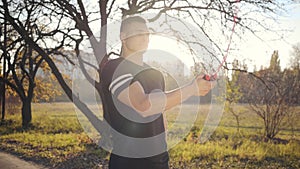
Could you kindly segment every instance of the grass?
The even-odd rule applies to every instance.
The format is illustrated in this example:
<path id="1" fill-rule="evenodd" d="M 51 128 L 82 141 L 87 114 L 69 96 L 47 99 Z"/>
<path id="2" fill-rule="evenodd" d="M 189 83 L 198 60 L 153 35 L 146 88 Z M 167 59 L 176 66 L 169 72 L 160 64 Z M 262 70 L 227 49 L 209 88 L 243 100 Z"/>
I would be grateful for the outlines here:
<path id="1" fill-rule="evenodd" d="M 172 168 L 267 168 L 300 168 L 300 126 L 299 117 L 296 126 L 295 136 L 292 140 L 292 133 L 288 126 L 283 126 L 282 131 L 278 134 L 277 141 L 264 142 L 261 137 L 263 130 L 262 122 L 254 113 L 245 111 L 241 116 L 241 127 L 239 135 L 236 130 L 236 123 L 234 117 L 230 114 L 224 113 L 218 127 L 207 142 L 200 144 L 198 138 L 204 123 L 208 110 L 208 106 L 202 106 L 194 126 L 185 138 L 169 151 L 171 159 L 170 164 Z M 21 155 L 23 158 L 37 162 L 52 168 L 107 168 L 108 153 L 96 146 L 83 130 L 77 118 L 74 107 L 71 103 L 49 103 L 45 104 L 33 104 L 33 115 L 32 128 L 26 131 L 21 128 L 21 119 L 20 114 L 8 115 L 6 120 L 11 122 L 4 125 L 0 126 L 0 149 L 15 154 Z M 178 112 L 179 108 L 175 108 L 167 112 L 168 125 L 177 129 L 185 125 L 188 121 L 182 121 L 180 126 L 172 126 Z M 245 106 L 241 105 L 236 108 L 246 110 Z M 188 106 L 183 110 L 189 110 Z"/>
<path id="2" fill-rule="evenodd" d="M 86 135 L 80 125 L 72 104 L 68 103 L 64 104 L 60 103 L 52 103 L 50 104 L 33 104 L 33 116 L 32 127 L 28 130 L 22 130 L 21 125 L 21 118 L 19 114 L 12 115 L 8 115 L 6 120 L 12 122 L 9 124 L 4 126 L 0 126 L 0 147 L 2 150 L 23 156 L 25 159 L 32 160 L 52 168 L 64 168 L 64 166 L 72 165 L 77 166 L 74 168 L 89 168 L 92 166 L 97 166 L 102 160 L 106 161 L 107 153 L 93 144 L 92 140 Z M 86 161 L 91 158 L 95 160 L 91 163 L 82 163 L 86 158 Z"/>

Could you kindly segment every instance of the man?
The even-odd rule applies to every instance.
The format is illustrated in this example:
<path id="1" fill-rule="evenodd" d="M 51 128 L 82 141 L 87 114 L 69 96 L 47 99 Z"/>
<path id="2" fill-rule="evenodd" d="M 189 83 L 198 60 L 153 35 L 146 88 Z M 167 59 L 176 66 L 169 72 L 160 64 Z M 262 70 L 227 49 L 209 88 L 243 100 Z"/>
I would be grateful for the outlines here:
<path id="1" fill-rule="evenodd" d="M 121 56 L 117 59 L 109 60 L 105 65 L 102 71 L 101 78 L 103 84 L 102 89 L 104 96 L 104 117 L 112 128 L 113 149 L 110 157 L 109 166 L 110 169 L 169 169 L 168 162 L 169 158 L 165 136 L 166 127 L 165 129 L 163 112 L 181 103 L 185 100 L 194 95 L 203 96 L 207 94 L 216 83 L 203 80 L 203 75 L 198 77 L 191 83 L 183 87 L 167 92 L 164 91 L 164 79 L 162 74 L 158 71 L 143 63 L 143 53 L 147 50 L 149 41 L 149 31 L 145 21 L 142 17 L 136 16 L 126 18 L 122 21 L 120 33 L 120 38 L 122 42 Z M 143 142 L 143 139 L 148 141 Z"/>

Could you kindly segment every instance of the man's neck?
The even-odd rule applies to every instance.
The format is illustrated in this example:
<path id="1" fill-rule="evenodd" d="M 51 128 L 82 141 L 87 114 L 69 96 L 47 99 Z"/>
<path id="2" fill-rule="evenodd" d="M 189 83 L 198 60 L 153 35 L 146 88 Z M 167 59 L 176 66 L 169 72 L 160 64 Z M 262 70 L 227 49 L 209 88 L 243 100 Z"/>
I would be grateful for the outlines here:
<path id="1" fill-rule="evenodd" d="M 139 65 L 143 65 L 143 52 L 131 52 L 124 50 L 123 50 L 121 54 L 121 58 L 122 56 L 123 58 L 128 60 L 134 63 Z"/>

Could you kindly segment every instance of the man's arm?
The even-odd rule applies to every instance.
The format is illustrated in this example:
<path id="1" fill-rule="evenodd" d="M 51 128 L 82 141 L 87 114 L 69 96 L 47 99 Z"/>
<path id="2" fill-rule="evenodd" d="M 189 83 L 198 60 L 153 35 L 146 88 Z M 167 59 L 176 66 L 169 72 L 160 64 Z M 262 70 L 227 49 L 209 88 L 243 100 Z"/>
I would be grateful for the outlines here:
<path id="1" fill-rule="evenodd" d="M 146 94 L 141 85 L 138 81 L 135 82 L 125 89 L 118 95 L 118 99 L 122 102 L 131 107 L 141 114 L 144 117 L 160 113 L 165 111 L 181 103 L 186 100 L 190 97 L 195 95 L 198 96 L 203 96 L 207 94 L 214 86 L 216 82 L 211 82 L 203 80 L 201 76 L 198 76 L 192 83 L 169 92 L 165 92 L 157 90 L 150 93 L 151 94 Z"/>

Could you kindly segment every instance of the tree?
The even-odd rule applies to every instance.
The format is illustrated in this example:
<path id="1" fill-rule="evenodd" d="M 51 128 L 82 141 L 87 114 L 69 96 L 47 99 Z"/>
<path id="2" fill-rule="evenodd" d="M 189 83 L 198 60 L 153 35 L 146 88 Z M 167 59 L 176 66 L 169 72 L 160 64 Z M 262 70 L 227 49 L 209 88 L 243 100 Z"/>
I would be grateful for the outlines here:
<path id="1" fill-rule="evenodd" d="M 275 50 L 272 55 L 271 57 L 270 64 L 269 68 L 272 72 L 277 73 L 281 72 L 280 61 L 278 53 L 278 50 Z"/>
<path id="2" fill-rule="evenodd" d="M 295 84 L 296 88 L 294 89 L 293 90 L 293 94 L 290 99 L 289 101 L 293 102 L 295 106 L 291 108 L 288 114 L 287 123 L 290 127 L 292 131 L 292 138 L 294 138 L 295 134 L 295 126 L 297 119 L 297 110 L 296 106 L 300 104 L 300 43 L 294 45 L 293 48 L 291 55 L 290 64 L 290 68 L 285 70 L 287 78 L 290 79 L 295 77 L 297 79 L 295 80 L 296 86 Z M 288 84 L 291 82 L 285 82 Z"/>
<path id="3" fill-rule="evenodd" d="M 5 111 L 3 106 L 1 105 L 3 105 L 3 101 L 4 97 L 3 96 L 5 92 L 3 91 L 4 89 L 4 84 L 2 80 L 1 79 L 0 81 L 0 92 L 1 94 L 0 99 L 1 113 L 2 115 L 1 120 L 3 121 L 5 117 Z M 0 62 L 0 78 L 2 79 L 3 77 L 3 73 L 2 75 L 3 71 L 3 68 Z"/>
<path id="4" fill-rule="evenodd" d="M 50 69 L 46 62 L 43 62 L 40 66 L 39 72 L 37 74 L 35 78 L 36 84 L 35 82 L 36 86 L 34 92 L 33 102 L 53 102 L 57 96 L 61 96 L 63 92 L 54 75 L 52 74 Z M 65 74 L 67 73 L 62 73 L 62 75 L 66 82 L 70 85 L 71 83 L 70 75 Z M 59 61 L 56 61 L 58 66 L 60 64 Z"/>
<path id="5" fill-rule="evenodd" d="M 66 55 L 58 50 L 64 47 L 73 46 L 69 43 L 77 42 L 76 35 L 74 37 L 71 33 L 74 29 L 70 28 L 68 24 L 62 23 L 62 19 L 65 13 L 57 7 L 57 10 L 52 2 L 38 3 L 29 0 L 18 2 L 3 0 L 0 6 L 0 19 L 5 20 L 14 28 L 15 32 L 19 35 L 17 39 L 14 39 L 13 43 L 21 43 L 25 44 L 37 53 L 38 53 L 41 59 L 45 60 L 61 86 L 69 98 L 83 112 L 88 113 L 88 117 L 91 122 L 96 129 L 104 128 L 101 122 L 97 121 L 97 118 L 85 104 L 81 102 L 77 96 L 73 94 L 72 90 L 65 80 L 63 76 L 56 66 L 52 57 L 51 56 L 52 54 L 59 55 L 68 59 L 68 55 Z M 34 23 L 34 29 L 29 29 L 33 31 L 28 31 L 25 26 L 28 23 Z M 35 15 L 30 14 L 27 10 L 34 11 Z M 9 84 L 9 82 L 2 78 L 1 80 Z M 54 43 L 46 43 L 49 40 Z M 64 29 L 59 26 L 65 25 Z M 55 19 L 57 22 L 51 22 Z M 57 24 L 53 27 L 53 23 Z M 46 28 L 52 28 L 50 29 L 44 29 Z M 35 36 L 29 36 L 33 34 Z M 26 20 L 24 21 L 24 17 Z"/>
<path id="6" fill-rule="evenodd" d="M 267 140 L 272 139 L 277 135 L 283 122 L 290 112 L 294 105 L 293 97 L 295 89 L 297 88 L 298 82 L 297 77 L 292 74 L 288 70 L 280 71 L 278 51 L 274 51 L 273 55 L 272 55 L 269 68 L 260 70 L 254 73 L 264 81 L 257 80 L 257 78 L 249 77 L 248 86 L 247 99 L 251 110 L 255 112 L 264 122 L 264 135 Z"/>
<path id="7" fill-rule="evenodd" d="M 291 56 L 290 65 L 290 69 L 294 75 L 295 76 L 297 77 L 298 86 L 295 90 L 294 92 L 294 96 L 293 100 L 296 102 L 294 103 L 300 105 L 300 43 L 297 44 L 293 46 L 293 50 L 291 54 L 292 58 Z"/>
<path id="8" fill-rule="evenodd" d="M 163 32 L 170 32 L 179 40 L 184 41 L 189 47 L 192 44 L 197 44 L 201 49 L 204 45 L 198 42 L 201 41 L 201 37 L 193 36 L 193 40 L 189 41 L 185 40 L 186 35 L 172 27 L 172 23 L 168 23 L 168 18 L 173 18 L 172 14 L 176 13 L 176 15 L 185 19 L 190 19 L 190 21 L 195 23 L 197 28 L 202 31 L 203 34 L 218 48 L 220 52 L 222 51 L 215 38 L 208 33 L 207 28 L 208 24 L 214 22 L 210 16 L 219 15 L 220 19 L 213 17 L 216 20 L 220 21 L 225 31 L 223 32 L 226 36 L 226 30 L 231 30 L 230 24 L 234 21 L 233 18 L 235 12 L 234 5 L 240 2 L 238 1 L 212 1 L 209 3 L 199 2 L 194 4 L 193 1 L 186 0 L 181 2 L 175 0 L 161 1 L 128 0 L 127 3 L 117 5 L 115 0 L 109 1 L 98 1 L 98 9 L 94 12 L 100 15 L 100 23 L 101 29 L 99 41 L 95 40 L 95 35 L 90 26 L 94 19 L 93 12 L 88 12 L 89 8 L 80 0 L 76 2 L 71 2 L 64 0 L 53 1 L 62 9 L 65 9 L 67 16 L 73 21 L 80 32 L 82 32 L 82 40 L 85 33 L 89 39 L 94 52 L 94 55 L 98 65 L 92 65 L 100 75 L 101 67 L 111 53 L 106 49 L 107 33 L 107 24 L 110 18 L 120 20 L 120 15 L 112 15 L 112 11 L 119 12 L 122 18 L 134 14 L 141 14 L 147 12 L 153 12 L 157 14 L 151 18 L 147 18 L 149 22 L 156 22 L 161 16 L 166 18 L 160 26 L 166 25 L 167 30 L 160 30 Z M 258 13 L 267 11 L 271 13 L 275 13 L 275 8 L 280 9 L 280 3 L 267 1 L 262 3 L 255 1 L 246 1 L 245 3 L 252 6 L 252 5 L 256 7 Z M 100 86 L 98 79 L 93 79 L 86 73 L 85 68 L 86 61 L 82 60 L 79 55 L 78 60 L 83 72 L 91 84 L 95 84 L 95 86 Z M 254 21 L 252 16 L 248 15 L 243 18 L 237 18 L 239 26 L 247 30 L 255 29 L 247 26 L 250 21 Z M 265 28 L 268 26 L 259 24 L 257 25 Z M 79 45 L 76 45 L 76 51 L 79 51 Z M 188 28 L 188 25 L 183 25 L 187 28 Z M 188 31 L 192 31 L 191 29 L 187 29 Z"/>
<path id="9" fill-rule="evenodd" d="M 239 61 L 238 60 L 234 60 L 233 63 L 233 71 L 231 75 L 231 79 L 230 80 L 228 79 L 226 87 L 226 95 L 225 110 L 231 113 L 234 117 L 236 121 L 237 125 L 237 133 L 239 136 L 240 132 L 240 117 L 243 111 L 238 109 L 235 109 L 237 103 L 239 103 L 241 98 L 242 98 L 243 94 L 240 90 L 239 78 L 240 76 L 243 72 L 237 71 L 237 69 L 241 69 L 245 70 L 246 66 L 244 65 L 245 66 L 240 65 Z"/>
<path id="10" fill-rule="evenodd" d="M 1 41 L 3 40 L 3 44 L 2 41 L 0 44 L 0 48 L 3 49 L 4 49 L 1 55 L 0 60 L 2 60 L 3 63 L 3 67 L 1 67 L 1 72 L 2 76 L 0 77 L 0 83 L 1 98 L 1 116 L 2 114 L 1 120 L 3 121 L 5 118 L 5 100 L 6 86 L 4 82 L 4 80 L 1 80 L 2 79 L 6 79 L 7 78 L 6 69 L 6 65 L 7 51 L 6 53 L 7 45 L 7 23 L 5 19 L 4 18 L 4 22 L 0 27 L 0 37 Z"/>
<path id="11" fill-rule="evenodd" d="M 2 17 L 0 18 L 2 23 L 8 22 L 7 26 L 5 27 L 6 31 L 3 35 L 5 40 L 1 44 L 1 50 L 5 57 L 3 57 L 7 64 L 8 68 L 4 74 L 9 75 L 5 78 L 1 78 L 1 80 L 17 93 L 21 100 L 22 104 L 22 126 L 26 128 L 29 126 L 32 119 L 31 110 L 31 103 L 34 97 L 34 94 L 38 94 L 40 92 L 34 92 L 35 87 L 37 86 L 36 77 L 39 69 L 45 69 L 46 64 L 44 64 L 44 59 L 30 44 L 26 43 L 23 38 L 18 35 L 19 33 L 11 23 L 8 19 L 16 19 L 11 17 L 8 9 L 8 5 L 7 1 L 3 1 L 3 4 L 1 10 Z M 12 1 L 8 3 L 13 6 L 16 10 L 12 10 L 11 14 L 18 17 L 17 20 L 23 30 L 26 31 L 26 35 L 30 38 L 35 39 L 35 43 L 38 43 L 46 45 L 47 37 L 53 35 L 49 31 L 47 35 L 40 32 L 39 28 L 44 30 L 47 28 L 37 20 L 47 13 L 42 13 L 40 3 L 31 3 L 31 1 L 25 1 L 14 6 L 16 4 Z M 47 48 L 47 54 L 50 55 L 58 51 L 54 48 Z M 50 83 L 46 83 L 44 84 L 38 84 L 41 85 L 46 85 Z M 29 17 L 22 17 L 26 15 Z"/>
<path id="12" fill-rule="evenodd" d="M 88 74 L 86 70 L 87 65 L 94 67 L 99 75 L 104 64 L 112 52 L 107 50 L 107 24 L 110 18 L 119 20 L 123 17 L 133 14 L 139 14 L 152 11 L 158 15 L 148 19 L 151 23 L 164 16 L 171 18 L 177 14 L 184 19 L 189 18 L 218 49 L 221 54 L 223 50 L 218 46 L 216 40 L 219 38 L 214 38 L 206 31 L 211 23 L 220 23 L 225 30 L 223 32 L 226 36 L 226 30 L 231 30 L 231 26 L 234 21 L 234 7 L 232 7 L 240 1 L 212 1 L 208 3 L 202 2 L 197 3 L 187 0 L 183 1 L 171 0 L 164 1 L 160 0 L 156 1 L 132 0 L 128 0 L 124 5 L 116 4 L 117 0 L 104 0 L 98 1 L 96 5 L 88 8 L 89 3 L 85 3 L 81 0 L 76 1 L 60 0 L 43 0 L 39 2 L 28 0 L 17 2 L 13 1 L 3 0 L 1 7 L 1 13 L 2 19 L 5 18 L 18 34 L 20 37 L 20 41 L 38 53 L 42 59 L 46 61 L 48 65 L 70 100 L 82 111 L 92 113 L 85 104 L 81 102 L 68 85 L 61 74 L 50 55 L 57 52 L 62 56 L 68 58 L 68 56 L 59 51 L 60 48 L 68 46 L 74 48 L 77 55 L 77 59 L 82 71 L 90 83 L 93 84 L 101 96 L 99 76 L 95 79 L 91 78 Z M 255 0 L 251 0 L 243 2 L 248 5 L 253 6 L 258 10 L 252 10 L 263 15 L 267 12 L 275 13 L 276 9 L 282 9 L 280 3 L 272 1 L 265 1 L 261 3 Z M 88 37 L 94 53 L 94 56 L 97 61 L 96 65 L 90 65 L 89 62 L 80 57 L 79 50 L 82 40 Z M 239 15 L 244 17 L 238 17 L 238 25 L 247 30 L 254 32 L 253 29 L 257 27 L 266 28 L 266 26 L 257 21 L 256 18 L 250 15 Z M 170 31 L 180 40 L 184 40 L 184 35 L 174 29 L 170 23 L 166 20 L 163 24 L 167 24 L 167 32 Z M 99 20 L 101 29 L 100 38 L 96 36 L 91 28 L 91 23 Z M 188 45 L 195 44 L 202 45 L 199 41 L 200 37 L 194 36 L 192 41 L 187 42 Z M 25 29 L 29 25 L 33 26 L 33 29 Z M 46 42 L 51 39 L 51 46 Z M 255 26 L 249 27 L 251 21 Z M 185 25 L 188 31 L 189 26 Z M 221 17 L 214 17 L 217 15 Z M 250 12 L 245 10 L 246 13 Z M 42 22 L 49 21 L 45 23 Z"/>
<path id="13" fill-rule="evenodd" d="M 299 68 L 300 66 L 300 43 L 295 44 L 297 45 L 293 45 L 292 50 L 291 56 L 292 56 L 290 59 L 290 67 L 295 68 Z"/>
<path id="14" fill-rule="evenodd" d="M 41 59 L 40 59 L 39 55 L 34 55 L 31 49 L 26 47 L 26 46 L 21 45 L 23 46 L 18 47 L 17 51 L 20 51 L 15 53 L 11 53 L 14 57 L 7 58 L 8 67 L 7 74 L 12 74 L 5 79 L 5 83 L 9 85 L 16 92 L 20 98 L 22 102 L 22 123 L 23 127 L 27 127 L 30 125 L 31 119 L 31 102 L 33 98 L 33 92 L 36 85 L 35 80 L 35 76 L 40 65 L 43 60 Z"/>

